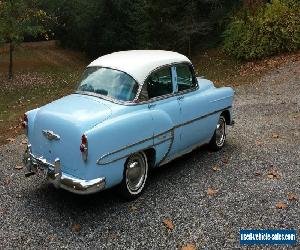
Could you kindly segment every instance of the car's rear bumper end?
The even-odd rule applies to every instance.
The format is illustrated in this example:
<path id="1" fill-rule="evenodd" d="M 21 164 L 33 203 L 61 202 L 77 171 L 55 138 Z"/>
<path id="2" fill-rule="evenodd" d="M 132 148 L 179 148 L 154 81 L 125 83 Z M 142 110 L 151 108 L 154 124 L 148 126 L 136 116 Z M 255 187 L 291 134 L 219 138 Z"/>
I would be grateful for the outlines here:
<path id="1" fill-rule="evenodd" d="M 104 189 L 106 182 L 105 177 L 102 177 L 90 180 L 86 180 L 78 178 L 68 174 L 61 171 L 60 160 L 57 158 L 53 164 L 49 163 L 42 157 L 36 157 L 32 154 L 31 149 L 31 145 L 28 145 L 27 149 L 24 155 L 24 163 L 27 169 L 28 173 L 25 174 L 25 176 L 29 176 L 35 174 L 40 170 L 44 171 L 45 175 L 49 182 L 53 183 L 56 188 L 61 188 L 74 193 L 81 194 L 89 194 L 98 192 Z"/>

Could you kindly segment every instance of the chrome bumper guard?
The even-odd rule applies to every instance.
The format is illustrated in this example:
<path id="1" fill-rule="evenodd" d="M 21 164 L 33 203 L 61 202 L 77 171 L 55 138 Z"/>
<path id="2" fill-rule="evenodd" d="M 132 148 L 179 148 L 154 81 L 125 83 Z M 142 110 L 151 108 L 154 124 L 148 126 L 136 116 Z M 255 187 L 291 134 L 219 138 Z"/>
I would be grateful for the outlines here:
<path id="1" fill-rule="evenodd" d="M 104 189 L 105 185 L 105 177 L 103 177 L 91 180 L 86 180 L 80 179 L 68 174 L 61 172 L 60 160 L 57 158 L 53 164 L 49 163 L 42 157 L 36 158 L 32 153 L 31 149 L 31 145 L 28 145 L 24 155 L 24 159 L 23 160 L 26 167 L 28 171 L 24 176 L 29 176 L 33 175 L 39 171 L 39 170 L 43 170 L 49 182 L 53 183 L 56 188 L 61 188 L 74 193 L 81 194 L 89 194 L 98 192 Z"/>

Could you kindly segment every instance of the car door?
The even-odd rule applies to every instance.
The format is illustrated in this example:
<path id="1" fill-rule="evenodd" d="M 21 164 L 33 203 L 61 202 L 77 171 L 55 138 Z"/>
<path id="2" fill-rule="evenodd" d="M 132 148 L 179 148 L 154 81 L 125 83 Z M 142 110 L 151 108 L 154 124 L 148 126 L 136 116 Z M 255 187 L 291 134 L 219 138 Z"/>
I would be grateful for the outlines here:
<path id="1" fill-rule="evenodd" d="M 185 63 L 176 65 L 176 80 L 178 90 L 177 95 L 177 99 L 179 103 L 180 109 L 180 122 L 182 127 L 180 137 L 180 147 L 181 151 L 187 151 L 197 145 L 200 145 L 208 142 L 210 136 L 211 126 L 212 121 L 210 121 L 211 117 L 205 117 L 207 108 L 205 108 L 208 104 L 205 98 L 199 90 L 197 80 L 194 74 L 193 67 L 190 65 Z"/>
<path id="2" fill-rule="evenodd" d="M 154 138 L 158 135 L 167 130 L 171 130 L 172 135 L 173 139 L 172 138 L 171 146 L 168 150 L 166 157 L 170 158 L 177 153 L 179 149 L 178 147 L 180 143 L 180 129 L 174 130 L 174 127 L 180 123 L 180 109 L 178 101 L 176 96 L 174 96 L 175 88 L 175 67 L 167 66 L 158 69 L 151 73 L 145 82 L 140 94 L 141 100 L 149 102 L 148 107 L 152 112 L 153 122 Z M 154 139 L 154 145 L 156 143 L 156 139 Z M 157 155 L 158 159 L 160 157 Z M 161 152 L 157 152 L 158 154 Z"/>

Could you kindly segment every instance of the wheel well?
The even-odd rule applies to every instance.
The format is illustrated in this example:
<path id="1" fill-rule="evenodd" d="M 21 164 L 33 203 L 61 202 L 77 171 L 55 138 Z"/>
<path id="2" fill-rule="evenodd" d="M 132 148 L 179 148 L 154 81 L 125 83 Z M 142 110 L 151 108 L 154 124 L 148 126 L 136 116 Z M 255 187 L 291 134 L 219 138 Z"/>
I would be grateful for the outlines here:
<path id="1" fill-rule="evenodd" d="M 226 111 L 223 111 L 221 115 L 224 115 L 226 122 L 227 125 L 230 125 L 231 121 L 230 113 L 229 110 L 224 110 Z"/>
<path id="2" fill-rule="evenodd" d="M 151 148 L 144 151 L 145 155 L 146 154 L 148 162 L 149 168 L 154 167 L 156 158 L 156 153 L 155 149 Z"/>

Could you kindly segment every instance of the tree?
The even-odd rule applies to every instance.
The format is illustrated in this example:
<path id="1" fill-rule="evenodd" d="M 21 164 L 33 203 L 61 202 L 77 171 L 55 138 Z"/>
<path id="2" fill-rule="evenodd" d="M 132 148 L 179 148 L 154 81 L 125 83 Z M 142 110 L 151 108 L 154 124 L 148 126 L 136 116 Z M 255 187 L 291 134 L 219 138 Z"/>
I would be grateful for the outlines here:
<path id="1" fill-rule="evenodd" d="M 173 32 L 177 32 L 181 35 L 178 37 L 176 47 L 183 48 L 189 57 L 191 58 L 192 50 L 193 38 L 196 34 L 197 36 L 201 35 L 205 35 L 209 33 L 212 29 L 212 23 L 206 18 L 199 18 L 198 13 L 199 15 L 199 9 L 197 5 L 197 1 L 195 0 L 182 1 L 183 4 L 181 8 L 185 13 L 181 17 L 176 24 L 171 26 L 173 31 Z"/>
<path id="2" fill-rule="evenodd" d="M 60 40 L 63 46 L 83 51 L 93 58 L 117 50 L 140 49 L 164 49 L 180 51 L 190 56 L 196 48 L 211 47 L 220 41 L 224 26 L 223 22 L 231 11 L 234 5 L 241 4 L 241 0 L 188 0 L 184 1 L 180 0 L 137 0 L 133 1 L 129 0 L 62 0 L 58 1 L 38 0 L 40 6 L 53 16 L 56 21 L 55 34 L 56 39 Z"/>
<path id="3" fill-rule="evenodd" d="M 46 16 L 45 12 L 36 8 L 36 4 L 35 0 L 0 0 L 0 42 L 3 41 L 9 44 L 9 79 L 12 80 L 13 78 L 13 54 L 15 47 L 21 43 L 26 35 L 35 36 L 43 32 L 43 27 L 41 23 Z"/>
<path id="4" fill-rule="evenodd" d="M 146 31 L 149 35 L 149 40 L 151 41 L 154 48 L 161 48 L 165 49 L 178 50 L 190 56 L 191 56 L 194 47 L 199 46 L 204 37 L 216 30 L 216 25 L 221 21 L 222 21 L 234 4 L 234 1 L 216 0 L 188 0 L 184 1 L 178 0 L 166 0 L 162 1 L 158 0 L 147 1 L 146 9 L 149 16 L 148 20 L 150 28 Z"/>
<path id="5" fill-rule="evenodd" d="M 300 4 L 299 0 L 272 0 L 271 3 L 261 5 L 258 9 L 254 11 L 247 9 L 242 9 L 232 19 L 224 33 L 224 49 L 228 54 L 238 58 L 236 59 L 251 60 L 258 59 L 278 54 L 284 52 L 290 52 L 300 50 Z"/>

